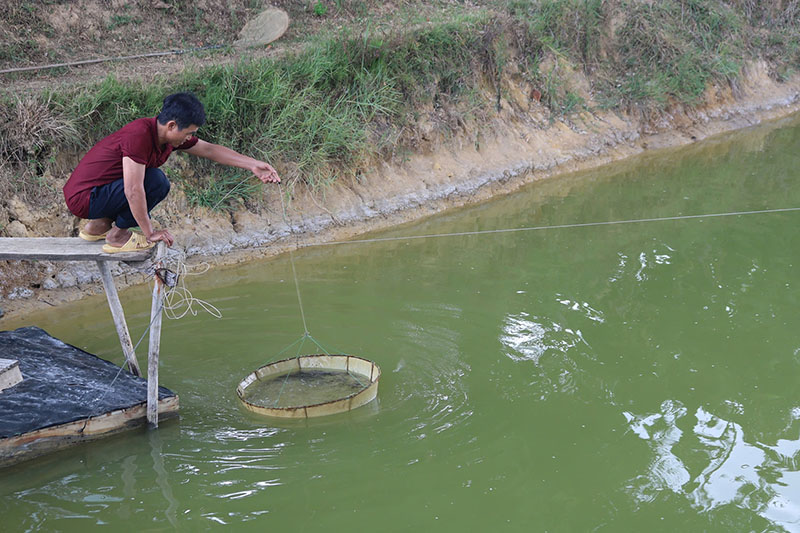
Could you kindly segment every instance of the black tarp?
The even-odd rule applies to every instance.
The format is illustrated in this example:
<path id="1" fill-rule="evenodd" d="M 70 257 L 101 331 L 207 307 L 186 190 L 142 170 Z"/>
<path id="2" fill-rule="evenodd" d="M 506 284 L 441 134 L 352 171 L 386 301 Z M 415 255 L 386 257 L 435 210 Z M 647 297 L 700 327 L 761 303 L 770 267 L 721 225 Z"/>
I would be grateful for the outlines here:
<path id="1" fill-rule="evenodd" d="M 18 360 L 23 379 L 21 383 L 0 392 L 0 438 L 7 438 L 43 428 L 84 419 L 147 402 L 147 383 L 145 379 L 137 377 L 109 362 L 52 337 L 43 330 L 35 327 L 26 327 L 11 331 L 0 331 L 0 358 Z M 164 387 L 159 387 L 159 399 L 174 397 L 174 393 Z"/>

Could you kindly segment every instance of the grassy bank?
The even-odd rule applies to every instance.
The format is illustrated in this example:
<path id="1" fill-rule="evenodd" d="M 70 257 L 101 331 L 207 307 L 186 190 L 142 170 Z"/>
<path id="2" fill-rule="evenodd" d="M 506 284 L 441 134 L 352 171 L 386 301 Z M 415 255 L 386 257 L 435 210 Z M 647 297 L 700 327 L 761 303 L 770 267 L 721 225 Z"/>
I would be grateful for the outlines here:
<path id="1" fill-rule="evenodd" d="M 657 112 L 672 104 L 698 105 L 708 84 L 734 84 L 746 59 L 766 58 L 777 78 L 790 75 L 800 66 L 800 9 L 795 1 L 693 0 L 650 2 L 627 0 L 505 0 L 481 2 L 470 8 L 454 3 L 426 9 L 414 2 L 406 2 L 404 10 L 363 19 L 358 14 L 372 12 L 373 2 L 319 2 L 312 15 L 323 18 L 339 9 L 352 23 L 308 37 L 294 52 L 287 52 L 276 59 L 244 60 L 235 65 L 206 67 L 145 84 L 108 78 L 99 82 L 22 97 L 3 93 L 0 111 L 0 150 L 4 163 L 2 195 L 22 194 L 50 201 L 57 199 L 58 188 L 78 156 L 100 138 L 135 118 L 157 114 L 163 95 L 180 90 L 193 90 L 206 105 L 209 122 L 202 130 L 203 138 L 275 163 L 285 178 L 319 188 L 343 176 L 356 177 L 378 159 L 399 158 L 424 144 L 423 126 L 432 124 L 438 139 L 464 129 L 476 130 L 509 99 L 507 93 L 510 82 L 523 87 L 533 106 L 540 102 L 550 119 L 591 107 Z M 179 164 L 170 171 L 191 203 L 220 209 L 234 208 L 259 190 L 245 175 L 194 161 Z"/>

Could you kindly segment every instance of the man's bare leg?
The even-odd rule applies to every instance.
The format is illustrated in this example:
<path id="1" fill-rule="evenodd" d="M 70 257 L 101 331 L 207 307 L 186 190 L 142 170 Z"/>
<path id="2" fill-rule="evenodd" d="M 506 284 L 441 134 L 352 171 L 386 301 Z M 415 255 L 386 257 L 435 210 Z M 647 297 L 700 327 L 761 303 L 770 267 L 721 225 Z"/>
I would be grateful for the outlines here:
<path id="1" fill-rule="evenodd" d="M 107 232 L 106 238 L 106 242 L 112 246 L 120 247 L 127 243 L 130 238 L 131 234 L 130 230 L 116 227 L 112 227 L 112 220 L 108 218 L 100 218 L 98 219 L 90 219 L 84 227 L 84 232 L 93 235 L 101 235 Z"/>
<path id="2" fill-rule="evenodd" d="M 108 218 L 100 218 L 98 219 L 90 219 L 87 223 L 84 228 L 84 232 L 95 236 L 102 235 L 110 229 L 112 225 L 112 220 Z"/>
<path id="3" fill-rule="evenodd" d="M 131 236 L 131 231 L 127 229 L 119 228 L 115 226 L 111 229 L 106 237 L 106 243 L 112 246 L 116 247 L 120 247 L 127 243 Z"/>

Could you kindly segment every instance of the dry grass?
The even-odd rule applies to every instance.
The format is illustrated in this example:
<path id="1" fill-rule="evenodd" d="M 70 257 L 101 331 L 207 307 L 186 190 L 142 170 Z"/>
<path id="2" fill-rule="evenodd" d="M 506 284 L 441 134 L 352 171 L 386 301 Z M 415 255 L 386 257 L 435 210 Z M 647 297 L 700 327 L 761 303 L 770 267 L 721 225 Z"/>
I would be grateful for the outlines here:
<path id="1" fill-rule="evenodd" d="M 79 137 L 78 131 L 73 121 L 60 112 L 49 99 L 38 98 L 29 96 L 24 98 L 15 97 L 12 101 L 0 106 L 0 196 L 7 198 L 15 195 L 28 201 L 33 205 L 45 205 L 53 201 L 58 192 L 46 177 L 47 169 L 52 169 L 56 156 L 55 151 L 77 145 Z"/>
<path id="2" fill-rule="evenodd" d="M 53 145 L 67 145 L 77 143 L 79 136 L 76 126 L 71 120 L 57 110 L 49 98 L 45 99 L 28 96 L 21 99 L 17 96 L 11 105 L 0 107 L 0 153 L 6 161 L 23 163 L 31 159 L 49 155 L 45 153 Z"/>

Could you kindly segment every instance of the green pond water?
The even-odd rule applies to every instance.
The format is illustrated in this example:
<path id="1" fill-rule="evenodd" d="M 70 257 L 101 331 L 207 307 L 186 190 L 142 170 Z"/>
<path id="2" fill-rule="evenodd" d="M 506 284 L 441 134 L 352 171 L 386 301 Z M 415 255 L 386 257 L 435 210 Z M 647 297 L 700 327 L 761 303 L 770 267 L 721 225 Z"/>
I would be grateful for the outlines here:
<path id="1" fill-rule="evenodd" d="M 288 257 L 214 270 L 187 280 L 194 295 L 220 307 L 222 320 L 203 314 L 163 324 L 161 383 L 180 394 L 181 415 L 155 431 L 137 430 L 0 471 L 0 529 L 81 531 L 98 524 L 122 531 L 180 530 L 289 531 L 800 531 L 800 211 L 317 247 L 298 251 L 295 258 L 309 331 L 331 352 L 359 355 L 376 361 L 383 370 L 377 401 L 348 413 L 306 421 L 275 421 L 244 411 L 235 393 L 237 383 L 300 337 L 303 329 Z M 794 207 L 800 206 L 800 120 L 795 118 L 678 149 L 648 154 L 598 170 L 536 183 L 513 195 L 371 236 L 382 237 L 529 227 Z M 118 363 L 123 360 L 103 296 L 5 322 L 6 329 L 35 324 L 56 337 Z M 149 287 L 122 292 L 134 340 L 149 322 Z"/>

